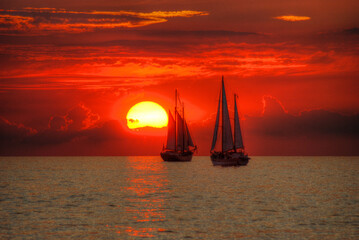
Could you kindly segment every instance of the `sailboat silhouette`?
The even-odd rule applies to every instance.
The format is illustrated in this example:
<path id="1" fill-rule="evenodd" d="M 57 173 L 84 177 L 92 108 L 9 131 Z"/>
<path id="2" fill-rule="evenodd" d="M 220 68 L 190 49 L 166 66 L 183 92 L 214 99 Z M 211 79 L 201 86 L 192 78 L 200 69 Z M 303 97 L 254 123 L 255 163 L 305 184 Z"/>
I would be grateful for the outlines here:
<path id="1" fill-rule="evenodd" d="M 167 141 L 165 146 L 160 154 L 164 161 L 177 161 L 181 162 L 186 161 L 192 161 L 192 156 L 197 147 L 193 142 L 192 138 L 189 131 L 187 123 L 184 116 L 184 108 L 183 103 L 181 104 L 182 110 L 182 114 L 177 110 L 179 110 L 177 105 L 178 99 L 177 89 L 175 92 L 175 109 L 174 113 L 176 118 L 173 118 L 170 109 L 168 114 L 169 118 L 168 125 Z"/>
<path id="2" fill-rule="evenodd" d="M 222 77 L 222 81 L 221 92 L 219 98 L 218 107 L 215 125 L 212 143 L 211 150 L 211 160 L 214 166 L 218 165 L 225 166 L 232 166 L 247 165 L 250 158 L 248 156 L 245 152 L 238 114 L 236 98 L 236 93 L 234 96 L 234 138 L 233 140 L 231 126 L 228 109 L 223 76 Z M 222 116 L 221 133 L 221 151 L 214 151 L 218 140 L 219 124 L 220 120 L 220 116 Z"/>

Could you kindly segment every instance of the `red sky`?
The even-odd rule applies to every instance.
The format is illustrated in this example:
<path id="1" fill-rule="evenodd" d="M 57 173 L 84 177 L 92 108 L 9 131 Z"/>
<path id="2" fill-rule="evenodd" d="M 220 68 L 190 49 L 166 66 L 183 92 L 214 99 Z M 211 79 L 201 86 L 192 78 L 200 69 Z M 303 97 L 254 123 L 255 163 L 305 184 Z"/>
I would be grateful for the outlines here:
<path id="1" fill-rule="evenodd" d="M 211 141 L 221 76 L 224 75 L 231 110 L 233 98 L 232 94 L 237 92 L 246 148 L 250 155 L 359 155 L 359 135 L 359 59 L 359 30 L 358 1 L 321 1 L 317 0 L 287 1 L 246 1 L 236 0 L 214 1 L 209 0 L 149 1 L 82 1 L 3 0 L 0 4 L 0 155 L 158 155 L 165 140 L 165 129 L 160 130 L 153 136 L 129 131 L 124 124 L 127 111 L 136 103 L 142 101 L 155 101 L 167 109 L 173 107 L 174 89 L 177 88 L 186 107 L 186 116 L 201 155 L 208 155 Z"/>

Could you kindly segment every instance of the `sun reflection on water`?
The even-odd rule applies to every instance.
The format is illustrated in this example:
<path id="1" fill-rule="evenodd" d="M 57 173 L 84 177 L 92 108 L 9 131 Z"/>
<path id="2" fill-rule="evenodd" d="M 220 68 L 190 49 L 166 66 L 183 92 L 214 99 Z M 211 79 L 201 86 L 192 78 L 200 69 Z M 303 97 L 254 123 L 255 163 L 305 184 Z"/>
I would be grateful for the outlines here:
<path id="1" fill-rule="evenodd" d="M 121 235 L 137 237 L 156 237 L 159 233 L 168 231 L 162 226 L 166 220 L 166 216 L 164 211 L 166 207 L 166 197 L 169 191 L 167 187 L 168 181 L 165 177 L 167 173 L 166 166 L 155 158 L 130 157 L 127 162 L 127 168 L 128 168 L 125 187 L 123 189 L 128 197 L 126 199 L 127 204 L 123 208 L 128 219 L 129 224 L 115 227 L 118 229 L 117 233 Z"/>

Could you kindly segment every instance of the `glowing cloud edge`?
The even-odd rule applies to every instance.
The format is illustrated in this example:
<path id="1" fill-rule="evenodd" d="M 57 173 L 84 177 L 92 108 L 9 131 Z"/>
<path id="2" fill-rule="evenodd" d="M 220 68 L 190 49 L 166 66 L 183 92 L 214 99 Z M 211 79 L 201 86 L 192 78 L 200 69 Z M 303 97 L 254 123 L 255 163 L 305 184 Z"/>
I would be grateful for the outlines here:
<path id="1" fill-rule="evenodd" d="M 297 21 L 306 21 L 311 19 L 311 18 L 307 16 L 303 16 L 287 15 L 281 15 L 283 16 L 272 17 L 275 19 L 286 21 L 294 22 Z"/>

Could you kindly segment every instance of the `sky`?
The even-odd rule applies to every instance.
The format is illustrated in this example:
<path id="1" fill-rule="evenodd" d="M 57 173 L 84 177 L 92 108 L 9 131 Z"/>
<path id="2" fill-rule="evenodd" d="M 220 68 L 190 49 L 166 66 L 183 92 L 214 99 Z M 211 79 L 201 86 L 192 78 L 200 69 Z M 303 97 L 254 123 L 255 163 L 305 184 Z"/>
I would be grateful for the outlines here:
<path id="1" fill-rule="evenodd" d="M 191 133 L 198 147 L 198 155 L 209 155 L 222 75 L 225 81 L 230 114 L 233 114 L 233 93 L 238 94 L 238 103 L 246 151 L 251 155 L 359 155 L 359 57 L 359 2 L 354 0 L 333 1 L 321 0 L 284 1 L 280 0 L 180 0 L 176 1 L 162 0 L 103 1 L 87 0 L 70 1 L 66 0 L 1 0 L 0 8 L 0 155 L 158 155 L 166 139 L 166 128 L 130 130 L 126 124 L 126 114 L 132 106 L 141 101 L 153 101 L 173 111 L 175 88 L 185 105 L 185 114 Z"/>

